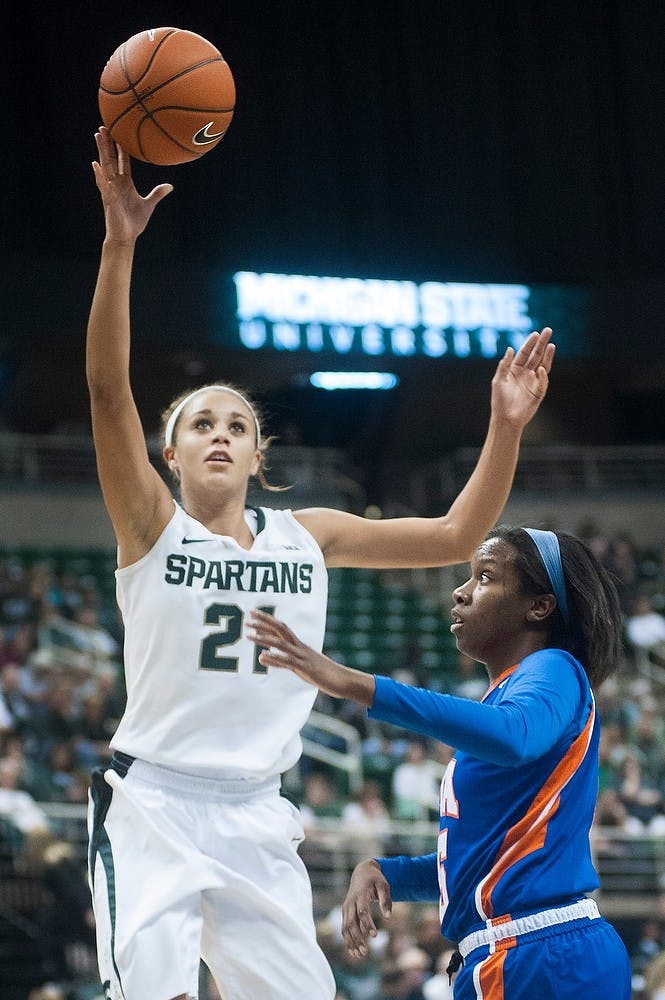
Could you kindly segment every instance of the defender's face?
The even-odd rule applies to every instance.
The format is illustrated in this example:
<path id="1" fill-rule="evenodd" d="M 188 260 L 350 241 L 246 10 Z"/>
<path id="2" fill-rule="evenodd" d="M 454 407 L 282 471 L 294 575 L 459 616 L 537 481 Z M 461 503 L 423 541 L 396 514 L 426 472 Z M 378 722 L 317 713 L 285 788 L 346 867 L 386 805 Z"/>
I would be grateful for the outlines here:
<path id="1" fill-rule="evenodd" d="M 515 565 L 515 550 L 503 539 L 493 538 L 480 545 L 471 561 L 471 576 L 464 584 L 453 591 L 454 606 L 451 611 L 451 632 L 455 637 L 458 649 L 477 661 L 490 665 L 496 663 L 505 667 L 512 665 L 511 658 L 528 626 L 526 615 L 534 599 L 519 592 L 517 571 Z"/>
<path id="2" fill-rule="evenodd" d="M 187 482 L 211 482 L 246 487 L 249 478 L 257 472 L 260 464 L 260 453 L 256 447 L 256 430 L 253 414 L 236 395 L 217 390 L 210 390 L 196 395 L 185 408 L 178 421 L 174 446 L 164 450 L 170 467 L 177 472 L 183 485 Z"/>

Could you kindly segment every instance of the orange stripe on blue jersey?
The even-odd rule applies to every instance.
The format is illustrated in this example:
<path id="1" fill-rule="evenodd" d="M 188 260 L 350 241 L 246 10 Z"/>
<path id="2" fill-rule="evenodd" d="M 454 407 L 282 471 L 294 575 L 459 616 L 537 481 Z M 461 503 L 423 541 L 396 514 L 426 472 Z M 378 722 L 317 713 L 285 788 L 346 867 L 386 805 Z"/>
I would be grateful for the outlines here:
<path id="1" fill-rule="evenodd" d="M 507 831 L 492 869 L 477 887 L 476 897 L 479 914 L 489 919 L 493 916 L 492 894 L 499 881 L 509 868 L 544 845 L 550 819 L 558 809 L 561 793 L 578 769 L 589 748 L 595 719 L 595 707 L 593 702 L 586 724 L 534 799 L 524 816 Z"/>

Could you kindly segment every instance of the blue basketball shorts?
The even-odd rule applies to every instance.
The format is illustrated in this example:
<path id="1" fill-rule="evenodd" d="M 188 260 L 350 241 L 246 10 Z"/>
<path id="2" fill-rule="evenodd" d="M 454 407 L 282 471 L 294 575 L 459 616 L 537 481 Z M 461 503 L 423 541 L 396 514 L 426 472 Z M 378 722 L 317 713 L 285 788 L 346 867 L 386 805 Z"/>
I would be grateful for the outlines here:
<path id="1" fill-rule="evenodd" d="M 454 1000 L 570 1000 L 631 1000 L 631 973 L 628 955 L 624 944 L 612 926 L 601 917 L 594 920 L 572 921 L 476 948 L 468 954 L 454 984 Z"/>

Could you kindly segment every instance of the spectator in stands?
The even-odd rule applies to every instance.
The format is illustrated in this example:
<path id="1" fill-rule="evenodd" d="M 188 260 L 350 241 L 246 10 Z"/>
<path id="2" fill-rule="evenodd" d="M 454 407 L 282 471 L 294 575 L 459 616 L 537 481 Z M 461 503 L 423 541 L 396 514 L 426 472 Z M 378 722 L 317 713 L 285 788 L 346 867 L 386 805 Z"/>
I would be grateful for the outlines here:
<path id="1" fill-rule="evenodd" d="M 665 1000 L 665 951 L 657 955 L 647 967 L 644 971 L 644 1000 Z"/>
<path id="2" fill-rule="evenodd" d="M 15 729 L 15 719 L 10 709 L 5 690 L 0 681 L 0 738 Z"/>
<path id="3" fill-rule="evenodd" d="M 619 533 L 612 538 L 608 555 L 605 564 L 612 574 L 615 581 L 622 611 L 626 614 L 630 613 L 639 583 L 637 548 L 633 539 L 626 533 Z"/>
<path id="4" fill-rule="evenodd" d="M 81 647 L 93 654 L 94 658 L 110 659 L 116 656 L 119 651 L 117 642 L 104 627 L 99 624 L 98 609 L 91 604 L 86 603 L 78 607 L 74 612 L 73 621 L 81 627 Z"/>
<path id="5" fill-rule="evenodd" d="M 299 805 L 304 828 L 315 826 L 317 818 L 341 818 L 343 805 L 333 784 L 327 773 L 321 770 L 309 772 L 304 783 L 303 798 Z"/>
<path id="6" fill-rule="evenodd" d="M 41 941 L 44 965 L 53 979 L 60 981 L 73 979 L 76 973 L 78 951 L 83 950 L 86 957 L 85 965 L 89 968 L 94 968 L 94 931 L 95 923 L 90 900 L 85 860 L 78 856 L 72 845 L 61 839 L 53 839 L 44 844 L 38 869 L 44 891 L 44 897 L 38 916 L 41 933 Z"/>
<path id="7" fill-rule="evenodd" d="M 453 1000 L 453 990 L 447 970 L 455 950 L 448 947 L 443 950 L 436 963 L 435 974 L 424 983 L 422 990 L 425 1000 Z"/>
<path id="8" fill-rule="evenodd" d="M 660 666 L 665 666 L 665 617 L 654 609 L 652 599 L 648 594 L 641 594 L 636 597 L 630 612 L 626 619 L 626 636 L 631 646 L 637 653 L 647 657 Z"/>
<path id="9" fill-rule="evenodd" d="M 414 940 L 416 945 L 427 953 L 430 957 L 433 970 L 440 955 L 449 948 L 451 943 L 442 936 L 441 931 L 438 905 L 426 904 L 421 904 L 421 907 L 414 908 L 412 919 Z"/>
<path id="10" fill-rule="evenodd" d="M 16 658 L 9 639 L 9 631 L 7 627 L 0 627 L 0 672 L 3 671 L 7 664 L 16 664 Z"/>
<path id="11" fill-rule="evenodd" d="M 39 596 L 31 593 L 30 582 L 30 577 L 20 561 L 11 561 L 4 564 L 0 573 L 0 626 L 11 627 L 24 623 L 34 624 L 39 620 L 41 609 L 41 600 Z"/>
<path id="12" fill-rule="evenodd" d="M 3 705 L 11 720 L 9 728 L 19 731 L 23 726 L 27 725 L 32 716 L 33 710 L 33 705 L 24 692 L 22 682 L 25 672 L 24 668 L 19 667 L 16 663 L 7 663 L 0 674 L 0 695 Z"/>
<path id="13" fill-rule="evenodd" d="M 644 830 L 655 832 L 662 827 L 661 815 L 663 804 L 663 795 L 660 789 L 651 785 L 644 779 L 641 762 L 638 753 L 634 752 L 627 755 L 624 761 L 622 769 L 622 779 L 618 794 L 620 800 L 625 807 L 629 816 L 638 821 Z"/>
<path id="14" fill-rule="evenodd" d="M 362 958 L 355 958 L 349 955 L 344 948 L 339 945 L 332 951 L 324 949 L 331 965 L 337 989 L 350 1000 L 383 1000 L 380 990 L 380 968 L 379 963 L 372 955 Z"/>
<path id="15" fill-rule="evenodd" d="M 639 700 L 637 707 L 637 716 L 628 729 L 630 743 L 639 758 L 641 764 L 644 780 L 655 787 L 662 787 L 665 779 L 665 722 L 660 712 L 656 698 L 650 694 L 645 694 Z"/>
<path id="16" fill-rule="evenodd" d="M 46 767 L 49 778 L 48 787 L 45 791 L 45 797 L 51 801 L 86 803 L 89 784 L 87 777 L 78 766 L 72 740 L 57 740 L 52 744 Z"/>
<path id="17" fill-rule="evenodd" d="M 47 983 L 42 986 L 36 988 L 29 993 L 27 1000 L 68 1000 L 67 991 L 60 986 L 54 983 Z"/>
<path id="18" fill-rule="evenodd" d="M 450 693 L 456 696 L 480 701 L 486 692 L 488 687 L 486 674 L 482 671 L 482 667 L 470 657 L 458 650 L 456 661 L 456 676 L 451 686 Z"/>
<path id="19" fill-rule="evenodd" d="M 430 959 L 426 952 L 416 946 L 412 946 L 400 953 L 394 961 L 386 963 L 382 969 L 381 982 L 382 1000 L 424 1000 L 423 986 L 430 973 L 431 968 Z"/>
<path id="20" fill-rule="evenodd" d="M 661 923 L 654 919 L 647 919 L 641 924 L 637 943 L 630 955 L 633 972 L 639 974 L 643 974 L 651 962 L 662 952 L 665 945 L 665 937 Z"/>
<path id="21" fill-rule="evenodd" d="M 340 827 L 348 839 L 349 852 L 352 856 L 354 864 L 368 853 L 381 853 L 385 845 L 385 838 L 390 829 L 390 813 L 381 793 L 380 784 L 375 781 L 366 781 L 358 793 L 342 807 Z"/>
<path id="22" fill-rule="evenodd" d="M 49 823 L 46 815 L 30 794 L 22 790 L 19 786 L 21 771 L 21 762 L 14 757 L 2 757 L 0 761 L 0 814 L 18 833 L 26 838 L 47 834 L 49 830 Z"/>
<path id="23" fill-rule="evenodd" d="M 399 820 L 427 821 L 438 818 L 438 797 L 441 774 L 429 757 L 427 741 L 419 738 L 413 738 L 409 740 L 405 759 L 395 768 L 392 778 L 392 809 L 394 817 Z"/>
<path id="24" fill-rule="evenodd" d="M 621 773 L 624 761 L 630 750 L 622 729 L 617 723 L 608 723 L 602 727 L 599 745 L 599 791 L 610 789 L 616 791 L 621 783 Z"/>
<path id="25" fill-rule="evenodd" d="M 51 673 L 44 699 L 36 703 L 29 726 L 31 734 L 39 743 L 43 761 L 48 760 L 53 744 L 61 740 L 70 740 L 76 737 L 80 723 L 80 716 L 77 705 L 77 687 L 75 679 L 54 669 Z"/>
<path id="26" fill-rule="evenodd" d="M 390 823 L 390 814 L 381 794 L 379 784 L 374 781 L 366 781 L 360 790 L 343 808 L 341 815 L 342 824 L 344 828 L 366 834 L 385 834 L 389 831 Z"/>
<path id="27" fill-rule="evenodd" d="M 111 714 L 107 700 L 100 691 L 96 690 L 87 695 L 83 700 L 79 731 L 76 743 L 76 756 L 81 765 L 89 771 L 100 766 L 107 766 L 111 758 L 111 752 L 109 744 L 112 733 L 115 729 L 119 716 Z"/>
<path id="28" fill-rule="evenodd" d="M 11 647 L 15 662 L 21 666 L 27 662 L 31 654 L 36 648 L 37 645 L 35 625 L 24 622 L 16 624 L 12 631 Z"/>
<path id="29" fill-rule="evenodd" d="M 610 553 L 610 538 L 594 520 L 588 520 L 580 524 L 577 531 L 577 535 L 588 547 L 601 564 L 607 566 Z"/>

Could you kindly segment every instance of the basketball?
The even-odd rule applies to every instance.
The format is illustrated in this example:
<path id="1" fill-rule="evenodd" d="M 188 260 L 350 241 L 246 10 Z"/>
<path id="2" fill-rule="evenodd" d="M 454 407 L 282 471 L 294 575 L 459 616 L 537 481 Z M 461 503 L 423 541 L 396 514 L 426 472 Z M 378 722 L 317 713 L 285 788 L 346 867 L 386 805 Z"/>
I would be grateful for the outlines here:
<path id="1" fill-rule="evenodd" d="M 144 30 L 122 43 L 111 56 L 101 74 L 98 99 L 101 118 L 114 140 L 132 157 L 157 165 L 175 165 L 198 159 L 217 145 L 229 127 L 235 107 L 235 84 L 229 67 L 217 48 L 199 34 L 171 27 Z"/>

